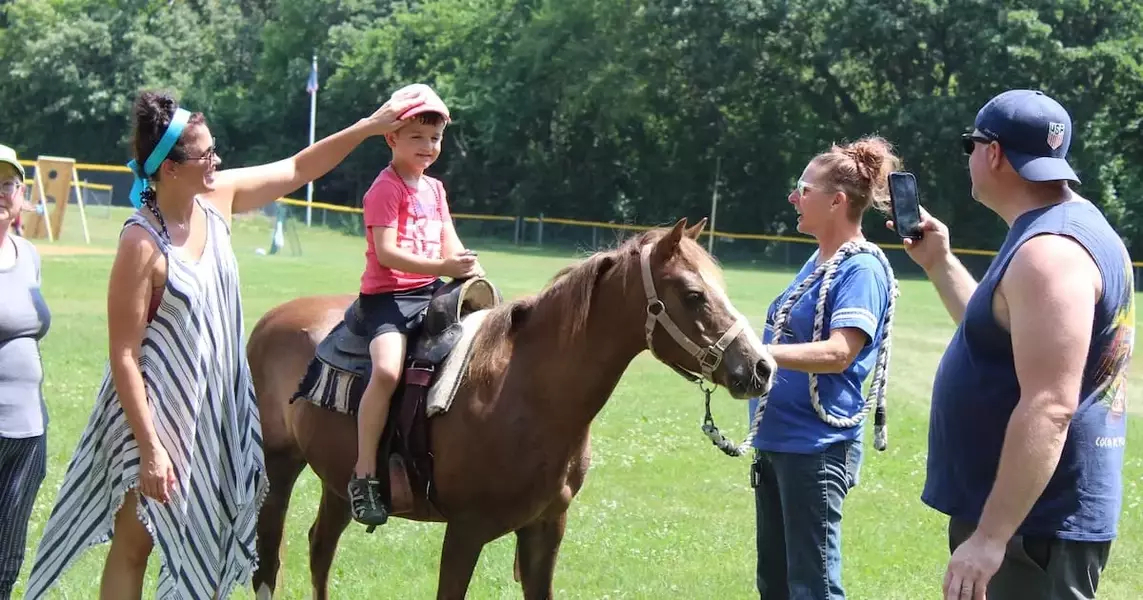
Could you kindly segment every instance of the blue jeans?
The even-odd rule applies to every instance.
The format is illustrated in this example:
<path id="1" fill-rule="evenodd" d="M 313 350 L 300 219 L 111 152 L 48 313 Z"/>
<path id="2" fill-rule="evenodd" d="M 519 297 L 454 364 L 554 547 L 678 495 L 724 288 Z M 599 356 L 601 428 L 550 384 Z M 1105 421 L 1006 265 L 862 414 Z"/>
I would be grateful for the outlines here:
<path id="1" fill-rule="evenodd" d="M 762 600 L 840 600 L 846 597 L 841 581 L 841 531 L 842 503 L 849 490 L 856 486 L 863 452 L 861 441 L 836 443 L 817 454 L 801 454 L 777 452 L 756 452 L 754 471 L 757 529 L 757 586 Z"/>

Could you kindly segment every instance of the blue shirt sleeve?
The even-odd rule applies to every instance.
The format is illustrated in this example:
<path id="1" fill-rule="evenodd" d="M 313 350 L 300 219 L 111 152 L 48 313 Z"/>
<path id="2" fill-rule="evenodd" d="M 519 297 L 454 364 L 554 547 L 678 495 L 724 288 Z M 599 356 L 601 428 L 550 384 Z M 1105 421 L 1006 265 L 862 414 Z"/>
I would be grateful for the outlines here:
<path id="1" fill-rule="evenodd" d="M 859 329 L 867 334 L 866 345 L 875 340 L 887 306 L 889 293 L 888 276 L 884 267 L 876 257 L 868 254 L 859 254 L 849 258 L 839 266 L 829 292 L 830 331 L 840 328 L 850 327 Z"/>

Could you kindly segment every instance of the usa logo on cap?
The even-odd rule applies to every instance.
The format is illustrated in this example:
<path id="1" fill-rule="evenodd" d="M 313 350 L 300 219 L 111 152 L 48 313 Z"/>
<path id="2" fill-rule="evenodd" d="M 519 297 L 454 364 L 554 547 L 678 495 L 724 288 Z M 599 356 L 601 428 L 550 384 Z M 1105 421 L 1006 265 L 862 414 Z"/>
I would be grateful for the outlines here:
<path id="1" fill-rule="evenodd" d="M 1061 123 L 1051 122 L 1048 125 L 1048 132 L 1047 143 L 1053 150 L 1058 149 L 1063 142 L 1065 130 L 1065 124 Z"/>

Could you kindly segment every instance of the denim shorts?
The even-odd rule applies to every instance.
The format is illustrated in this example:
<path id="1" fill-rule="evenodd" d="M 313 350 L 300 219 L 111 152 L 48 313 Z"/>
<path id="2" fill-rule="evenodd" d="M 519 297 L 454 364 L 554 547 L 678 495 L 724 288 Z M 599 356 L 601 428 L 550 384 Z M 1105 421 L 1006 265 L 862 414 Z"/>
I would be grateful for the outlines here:
<path id="1" fill-rule="evenodd" d="M 419 328 L 435 292 L 445 284 L 443 280 L 439 279 L 420 287 L 407 290 L 374 294 L 360 294 L 358 301 L 359 308 L 358 317 L 361 333 L 368 336 L 371 340 L 384 333 L 397 332 L 407 336 Z"/>

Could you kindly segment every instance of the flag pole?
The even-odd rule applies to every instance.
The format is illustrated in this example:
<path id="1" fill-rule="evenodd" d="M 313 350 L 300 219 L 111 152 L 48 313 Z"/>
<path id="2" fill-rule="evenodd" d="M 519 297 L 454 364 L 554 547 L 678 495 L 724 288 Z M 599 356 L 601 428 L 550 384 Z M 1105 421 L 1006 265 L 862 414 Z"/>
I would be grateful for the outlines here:
<path id="1" fill-rule="evenodd" d="M 309 138 L 309 145 L 314 145 L 318 86 L 317 85 L 317 68 L 316 53 L 313 53 L 311 75 L 312 80 L 310 94 L 311 98 L 310 109 Z M 306 212 L 306 224 L 308 228 L 311 224 L 312 210 L 313 182 L 311 181 L 307 183 L 306 201 L 307 205 Z"/>
<path id="2" fill-rule="evenodd" d="M 710 220 L 710 226 L 708 238 L 708 253 L 713 254 L 713 248 L 716 228 L 716 218 L 718 198 L 718 192 L 720 180 L 720 174 L 721 154 L 716 157 L 716 166 L 712 194 Z"/>

